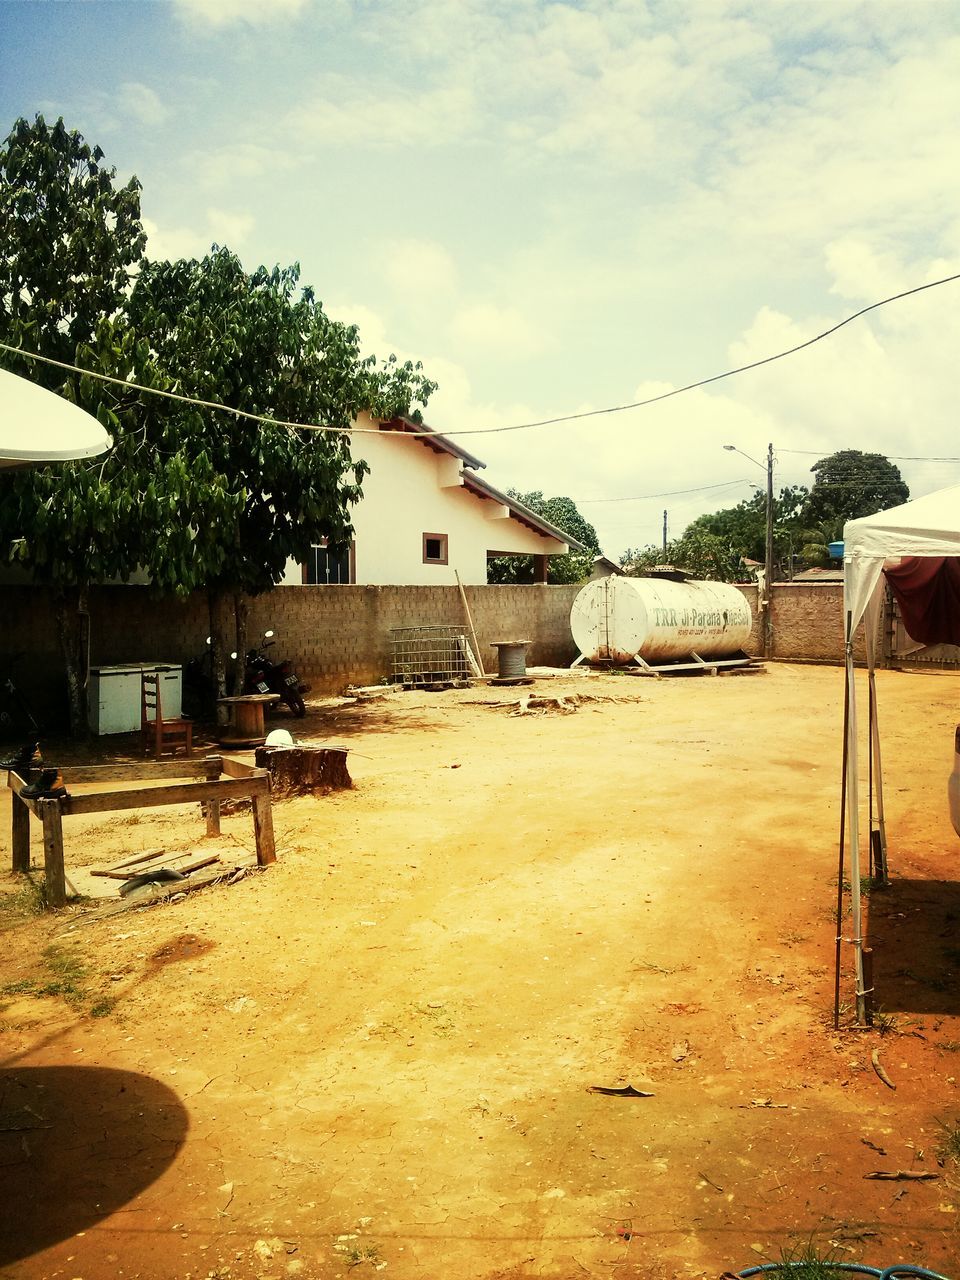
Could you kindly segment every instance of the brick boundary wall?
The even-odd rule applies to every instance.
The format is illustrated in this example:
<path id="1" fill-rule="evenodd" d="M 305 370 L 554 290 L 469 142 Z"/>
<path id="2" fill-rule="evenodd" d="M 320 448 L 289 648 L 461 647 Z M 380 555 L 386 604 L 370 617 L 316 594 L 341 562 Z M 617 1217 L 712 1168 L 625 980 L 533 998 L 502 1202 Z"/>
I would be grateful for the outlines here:
<path id="1" fill-rule="evenodd" d="M 391 628 L 434 624 L 467 625 L 457 587 L 397 586 L 306 586 L 280 588 L 250 601 L 249 632 L 251 640 L 270 627 L 277 633 L 276 654 L 287 657 L 318 694 L 341 692 L 348 683 L 373 684 L 391 673 Z M 91 665 L 156 660 L 184 663 L 204 650 L 209 627 L 206 599 L 198 594 L 184 601 L 154 596 L 148 587 L 103 585 L 90 591 Z M 528 665 L 568 666 L 578 654 L 569 627 L 569 612 L 579 586 L 471 586 L 465 588 L 486 671 L 496 671 L 492 640 L 529 639 Z M 64 684 L 49 591 L 34 585 L 1 586 L 4 620 L 0 627 L 0 661 L 23 653 L 15 668 L 16 680 L 37 713 L 45 720 L 63 720 Z M 843 656 L 842 584 L 776 584 L 773 595 L 774 653 L 775 658 L 841 663 Z M 756 586 L 741 586 L 755 616 L 748 652 L 762 653 L 761 621 L 756 614 Z M 864 658 L 860 638 L 857 657 Z"/>

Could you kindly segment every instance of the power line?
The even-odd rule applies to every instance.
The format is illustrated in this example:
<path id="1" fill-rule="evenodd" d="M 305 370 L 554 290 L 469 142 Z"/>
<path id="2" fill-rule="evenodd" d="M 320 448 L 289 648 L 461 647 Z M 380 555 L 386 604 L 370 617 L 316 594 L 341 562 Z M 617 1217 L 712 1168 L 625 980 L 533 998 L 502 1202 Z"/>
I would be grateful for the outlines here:
<path id="1" fill-rule="evenodd" d="M 894 461 L 907 461 L 949 463 L 960 463 L 960 457 L 956 456 L 939 457 L 931 456 L 916 456 L 883 454 L 878 455 Z M 777 453 L 787 453 L 795 455 L 825 457 L 822 451 L 791 449 L 785 448 L 777 448 Z"/>
<path id="2" fill-rule="evenodd" d="M 775 354 L 636 402 L 505 427 L 450 432 L 445 434 L 463 434 L 494 433 L 528 429 L 609 414 L 647 406 L 779 360 L 812 346 L 835 333 L 840 329 L 866 314 L 885 305 L 938 286 L 960 280 L 960 272 L 895 294 L 862 308 L 826 330 L 803 342 Z"/>
<path id="3" fill-rule="evenodd" d="M 806 340 L 780 352 L 641 400 L 629 403 L 523 423 L 497 427 L 457 429 L 437 433 L 447 436 L 480 435 L 497 434 L 553 425 L 642 408 L 783 359 L 824 340 L 855 320 L 881 307 L 933 288 L 960 280 L 960 272 L 887 297 L 860 309 L 829 328 Z M 36 360 L 108 383 L 204 408 L 218 410 L 250 421 L 296 429 L 313 430 L 342 435 L 367 434 L 408 434 L 390 429 L 328 426 L 312 423 L 299 423 L 276 419 L 217 403 L 145 386 L 66 363 L 0 342 L 0 349 L 24 358 Z M 936 461 L 939 459 L 903 459 Z"/>
<path id="4" fill-rule="evenodd" d="M 679 495 L 705 492 L 713 490 L 730 488 L 743 483 L 753 483 L 747 479 L 739 479 L 716 484 L 692 488 L 641 495 L 624 497 L 584 499 L 571 499 L 579 505 L 606 503 L 614 503 L 649 500 L 675 496 Z"/>

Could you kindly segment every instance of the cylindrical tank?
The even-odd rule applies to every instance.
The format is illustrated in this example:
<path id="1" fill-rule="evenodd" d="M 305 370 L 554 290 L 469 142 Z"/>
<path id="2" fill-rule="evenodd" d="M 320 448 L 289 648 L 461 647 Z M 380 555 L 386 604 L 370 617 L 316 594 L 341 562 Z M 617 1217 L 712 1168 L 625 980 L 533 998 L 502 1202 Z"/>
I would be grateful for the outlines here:
<path id="1" fill-rule="evenodd" d="M 571 611 L 571 630 L 575 641 L 585 659 L 627 662 L 639 655 L 648 661 L 687 657 L 694 653 L 703 658 L 722 657 L 744 648 L 751 631 L 752 615 L 743 593 L 732 585 L 709 581 L 677 582 L 615 575 L 589 582 L 575 598 Z"/>

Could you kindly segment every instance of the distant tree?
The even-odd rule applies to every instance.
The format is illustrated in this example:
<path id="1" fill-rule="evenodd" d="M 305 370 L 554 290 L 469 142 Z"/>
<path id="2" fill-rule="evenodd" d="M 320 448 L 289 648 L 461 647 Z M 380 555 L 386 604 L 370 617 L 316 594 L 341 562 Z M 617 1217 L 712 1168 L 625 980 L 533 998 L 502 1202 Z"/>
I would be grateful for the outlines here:
<path id="1" fill-rule="evenodd" d="M 848 520 L 873 514 L 909 500 L 909 490 L 897 466 L 880 454 L 845 449 L 815 463 L 811 469 L 816 478 L 803 509 L 803 520 L 809 526 L 815 526 L 827 521 L 843 523 Z"/>
<path id="2" fill-rule="evenodd" d="M 600 555 L 600 545 L 595 529 L 581 514 L 571 498 L 563 496 L 545 499 L 542 490 L 523 493 L 510 488 L 507 495 L 519 501 L 551 524 L 581 542 L 589 549 L 585 552 L 571 551 L 564 555 L 550 556 L 548 568 L 548 583 L 561 584 L 582 582 L 589 578 L 595 556 Z M 488 562 L 488 583 L 496 584 L 533 582 L 533 555 L 496 557 Z"/>
<path id="3" fill-rule="evenodd" d="M 0 341 L 67 363 L 79 363 L 77 352 L 98 348 L 98 366 L 114 376 L 150 378 L 144 367 L 145 351 L 128 338 L 102 343 L 97 336 L 102 326 L 122 310 L 134 266 L 141 258 L 146 239 L 140 222 L 139 183 L 135 177 L 120 186 L 114 169 L 102 164 L 104 154 L 58 120 L 51 128 L 40 115 L 32 124 L 19 118 L 0 148 Z M 140 521 L 130 499 L 138 462 L 117 437 L 130 420 L 130 404 L 100 382 L 81 389 L 80 381 L 51 366 L 0 351 L 1 365 L 84 404 L 113 434 L 118 446 L 107 459 L 3 475 L 0 505 L 0 538 L 5 550 L 51 588 L 67 681 L 72 727 L 81 734 L 86 727 L 82 625 L 89 583 L 122 570 L 136 550 Z"/>
<path id="4" fill-rule="evenodd" d="M 766 519 L 766 494 L 758 490 L 752 497 L 743 501 L 736 506 L 700 516 L 687 527 L 687 533 L 698 531 L 718 537 L 726 542 L 731 552 L 743 558 L 763 562 L 765 557 Z M 774 499 L 774 549 L 776 562 L 789 561 L 791 548 L 799 548 L 801 542 L 802 514 L 809 491 L 803 486 L 786 486 Z"/>
<path id="5" fill-rule="evenodd" d="M 628 550 L 621 558 L 621 567 L 628 576 L 644 576 L 657 567 L 668 565 L 685 571 L 695 578 L 720 581 L 738 581 L 742 576 L 742 559 L 739 553 L 732 550 L 726 539 L 691 526 L 682 537 L 667 544 L 666 548 L 653 546 L 642 549 Z"/>

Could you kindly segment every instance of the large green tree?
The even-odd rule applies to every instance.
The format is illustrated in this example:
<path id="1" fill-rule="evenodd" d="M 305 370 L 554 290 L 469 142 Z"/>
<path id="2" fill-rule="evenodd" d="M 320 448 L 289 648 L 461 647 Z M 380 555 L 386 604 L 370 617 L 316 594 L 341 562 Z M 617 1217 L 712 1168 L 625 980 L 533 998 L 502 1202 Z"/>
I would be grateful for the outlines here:
<path id="1" fill-rule="evenodd" d="M 51 130 L 39 116 L 33 125 L 18 120 L 0 154 L 0 340 L 98 373 L 277 419 L 346 428 L 361 407 L 385 418 L 417 411 L 434 387 L 415 364 L 362 357 L 356 329 L 329 320 L 309 289 L 298 289 L 298 268 L 245 273 L 235 255 L 218 248 L 200 262 L 144 263 L 137 179 L 120 188 L 100 152 L 59 122 Z M 86 730 L 82 620 L 90 584 L 145 569 L 157 589 L 182 594 L 204 588 L 216 603 L 264 590 L 279 580 L 288 556 L 304 557 L 310 545 L 326 536 L 334 543 L 350 536 L 349 504 L 358 497 L 364 464 L 351 462 L 348 437 L 243 420 L 232 413 L 163 399 L 87 376 L 68 376 L 17 356 L 3 356 L 4 364 L 52 387 L 96 414 L 113 435 L 114 447 L 104 459 L 0 477 L 0 538 L 16 560 L 54 590 L 74 732 Z M 242 646 L 245 612 L 237 607 Z M 224 610 L 214 607 L 216 635 Z M 133 265 L 142 266 L 132 289 Z"/>
<path id="2" fill-rule="evenodd" d="M 169 590 L 205 589 L 210 599 L 215 669 L 222 684 L 224 600 L 232 600 L 236 631 L 229 638 L 241 654 L 246 646 L 246 598 L 271 588 L 281 579 L 288 559 L 306 560 L 312 545 L 324 539 L 333 547 L 345 544 L 351 534 L 350 505 L 359 500 L 366 463 L 352 460 L 349 435 L 341 434 L 364 408 L 381 418 L 418 411 L 435 387 L 415 364 L 361 356 L 357 329 L 329 319 L 309 288 L 299 288 L 299 266 L 246 272 L 236 255 L 216 245 L 204 259 L 144 264 L 129 299 L 128 314 L 135 333 L 149 344 L 153 359 L 182 394 L 271 419 L 262 423 L 194 405 L 150 406 L 148 436 L 160 456 L 172 451 L 188 466 L 212 467 L 209 493 L 172 534 L 177 544 L 173 555 L 166 537 L 150 550 L 143 564 L 157 586 Z M 278 421 L 317 424 L 334 430 L 291 429 Z"/>
<path id="3" fill-rule="evenodd" d="M 131 371 L 149 377 L 143 366 L 144 351 L 127 338 L 101 345 L 98 329 L 122 310 L 133 269 L 146 245 L 139 212 L 140 185 L 135 177 L 118 185 L 115 169 L 103 165 L 103 153 L 59 120 L 51 127 L 38 115 L 32 124 L 19 118 L 0 148 L 0 342 L 67 363 L 76 363 L 78 353 L 98 346 L 101 364 L 112 374 L 125 378 Z M 17 558 L 52 588 L 74 728 L 84 726 L 82 627 L 87 586 L 98 577 L 124 570 L 138 525 L 113 478 L 134 475 L 134 461 L 117 438 L 118 447 L 108 460 L 4 475 L 0 509 L 0 536 Z M 84 403 L 116 436 L 129 418 L 129 408 L 101 383 L 83 388 L 60 369 L 0 350 L 2 366 Z"/>
<path id="4" fill-rule="evenodd" d="M 842 522 L 875 513 L 908 501 L 909 489 L 903 480 L 898 467 L 883 455 L 852 450 L 842 450 L 816 462 L 811 469 L 815 478 L 803 511 L 803 519 L 810 527 L 827 522 Z"/>
<path id="5" fill-rule="evenodd" d="M 584 552 L 574 551 L 550 557 L 548 568 L 548 583 L 553 584 L 578 583 L 590 577 L 595 556 L 600 554 L 600 545 L 595 529 L 581 514 L 573 500 L 565 496 L 545 498 L 542 491 L 520 492 L 510 488 L 507 495 L 517 500 L 548 522 L 582 543 L 588 550 Z M 533 582 L 534 564 L 532 555 L 494 557 L 488 563 L 488 584 L 508 584 Z"/>

